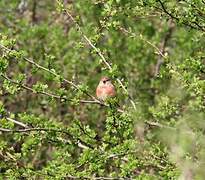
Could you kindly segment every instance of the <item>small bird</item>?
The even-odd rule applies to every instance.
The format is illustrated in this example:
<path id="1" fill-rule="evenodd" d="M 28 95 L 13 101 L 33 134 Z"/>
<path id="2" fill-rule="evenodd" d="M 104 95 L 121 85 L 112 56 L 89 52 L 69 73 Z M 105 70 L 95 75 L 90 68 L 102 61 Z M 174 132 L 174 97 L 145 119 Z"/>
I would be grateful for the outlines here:
<path id="1" fill-rule="evenodd" d="M 108 98 L 111 97 L 115 97 L 116 95 L 116 91 L 114 85 L 112 83 L 110 78 L 106 77 L 102 77 L 96 89 L 96 95 L 98 99 L 104 101 Z"/>

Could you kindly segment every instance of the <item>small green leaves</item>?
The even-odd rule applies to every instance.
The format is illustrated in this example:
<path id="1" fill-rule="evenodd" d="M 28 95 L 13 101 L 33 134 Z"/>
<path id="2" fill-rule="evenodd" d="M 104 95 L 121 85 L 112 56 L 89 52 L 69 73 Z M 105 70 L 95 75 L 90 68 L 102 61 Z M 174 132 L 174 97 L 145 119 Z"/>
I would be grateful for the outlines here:
<path id="1" fill-rule="evenodd" d="M 60 13 L 61 12 L 64 10 L 64 6 L 62 1 L 60 0 L 55 1 L 57 2 L 57 9 Z"/>
<path id="2" fill-rule="evenodd" d="M 5 79 L 3 82 L 3 88 L 8 92 L 11 94 L 15 94 L 16 93 L 20 90 L 20 86 L 17 85 L 12 83 L 8 80 Z"/>
<path id="3" fill-rule="evenodd" d="M 0 58 L 0 73 L 4 73 L 5 72 L 7 68 L 9 63 L 7 62 L 9 61 L 4 58 Z"/>
<path id="4" fill-rule="evenodd" d="M 12 58 L 19 59 L 25 54 L 23 52 L 19 52 L 15 50 L 11 50 L 11 52 L 10 50 L 7 57 Z"/>
<path id="5" fill-rule="evenodd" d="M 0 118 L 0 124 L 2 128 L 6 128 L 10 129 L 14 128 L 14 123 L 10 121 L 9 121 L 5 118 Z"/>
<path id="6" fill-rule="evenodd" d="M 119 74 L 118 68 L 116 64 L 114 64 L 113 66 L 112 64 L 112 69 L 109 70 L 109 76 L 113 78 L 117 77 Z"/>
<path id="7" fill-rule="evenodd" d="M 164 119 L 168 120 L 168 118 L 173 117 L 173 116 L 178 114 L 177 109 L 178 111 L 178 105 L 173 103 L 170 98 L 166 96 L 159 98 L 159 103 L 157 105 L 157 109 L 153 108 L 155 107 L 150 107 L 150 113 L 151 111 L 155 119 L 160 120 L 158 119 L 166 120 Z"/>
<path id="8" fill-rule="evenodd" d="M 0 118 L 2 118 L 6 113 L 5 108 L 4 110 L 4 106 L 1 100 L 0 103 Z"/>
<path id="9" fill-rule="evenodd" d="M 15 45 L 16 41 L 17 40 L 11 39 L 10 40 L 7 36 L 0 34 L 0 45 L 2 45 L 1 48 L 2 48 L 6 47 L 4 48 L 9 48 Z M 2 47 L 3 45 L 4 47 Z"/>
<path id="10" fill-rule="evenodd" d="M 42 84 L 44 83 L 37 82 L 34 86 L 33 84 L 33 88 L 37 93 L 40 92 L 45 92 L 48 87 L 48 85 L 46 84 Z"/>

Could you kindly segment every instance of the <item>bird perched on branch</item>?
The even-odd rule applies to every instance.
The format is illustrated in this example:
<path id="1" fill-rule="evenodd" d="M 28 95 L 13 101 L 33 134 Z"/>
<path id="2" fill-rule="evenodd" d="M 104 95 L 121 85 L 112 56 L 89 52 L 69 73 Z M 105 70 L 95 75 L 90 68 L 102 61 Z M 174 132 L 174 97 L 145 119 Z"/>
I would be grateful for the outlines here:
<path id="1" fill-rule="evenodd" d="M 106 77 L 102 77 L 96 89 L 96 95 L 98 99 L 104 101 L 108 98 L 111 97 L 115 97 L 116 95 L 116 91 L 114 85 L 112 83 L 110 78 Z"/>

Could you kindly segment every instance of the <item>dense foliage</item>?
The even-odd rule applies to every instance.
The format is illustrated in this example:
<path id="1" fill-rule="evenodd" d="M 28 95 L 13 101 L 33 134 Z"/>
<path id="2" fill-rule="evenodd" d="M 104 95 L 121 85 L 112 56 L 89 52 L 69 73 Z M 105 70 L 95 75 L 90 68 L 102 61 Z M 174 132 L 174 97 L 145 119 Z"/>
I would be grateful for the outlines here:
<path id="1" fill-rule="evenodd" d="M 67 178 L 98 179 L 187 179 L 205 179 L 205 134 L 205 45 L 205 0 L 182 0 L 178 1 L 154 0 L 60 0 L 53 1 L 45 0 L 0 0 L 0 7 L 0 106 L 0 177 L 8 179 L 63 179 Z M 111 77 L 117 89 L 117 97 L 103 102 L 99 101 L 95 96 L 95 90 L 101 77 L 105 75 Z M 120 104 L 119 108 L 115 107 L 116 101 Z"/>

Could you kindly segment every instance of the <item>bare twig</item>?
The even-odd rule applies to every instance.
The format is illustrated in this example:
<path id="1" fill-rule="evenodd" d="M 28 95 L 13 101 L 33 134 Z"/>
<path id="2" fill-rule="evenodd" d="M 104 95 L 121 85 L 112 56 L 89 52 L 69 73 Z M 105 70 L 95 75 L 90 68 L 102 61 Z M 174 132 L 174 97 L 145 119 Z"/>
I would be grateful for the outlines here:
<path id="1" fill-rule="evenodd" d="M 193 132 L 191 130 L 183 129 L 180 130 L 179 128 L 175 127 L 173 127 L 161 124 L 161 123 L 149 121 L 145 121 L 145 122 L 147 125 L 157 127 L 163 129 L 167 129 L 168 131 L 168 129 L 173 131 L 178 132 L 179 129 L 180 131 L 180 133 L 191 135 L 193 135 Z"/>
<path id="2" fill-rule="evenodd" d="M 27 125 L 23 123 L 13 119 L 9 117 L 6 117 L 7 120 L 12 122 L 16 124 L 25 128 L 29 128 L 28 127 Z"/>
<path id="3" fill-rule="evenodd" d="M 156 127 L 168 129 L 175 130 L 175 128 L 169 126 L 163 125 L 157 122 L 145 121 L 145 123 L 151 126 L 156 126 Z"/>
<path id="4" fill-rule="evenodd" d="M 64 9 L 65 12 L 75 24 L 78 30 L 84 39 L 95 51 L 101 59 L 102 61 L 109 70 L 112 70 L 112 66 L 110 64 L 105 58 L 100 49 L 95 46 L 91 41 L 83 32 L 80 26 L 70 13 L 69 13 L 67 9 Z M 134 102 L 131 97 L 126 88 L 123 84 L 121 80 L 119 78 L 115 79 L 117 80 L 118 84 L 122 87 L 123 91 L 127 94 L 130 101 L 134 109 L 136 109 L 136 106 Z"/>

